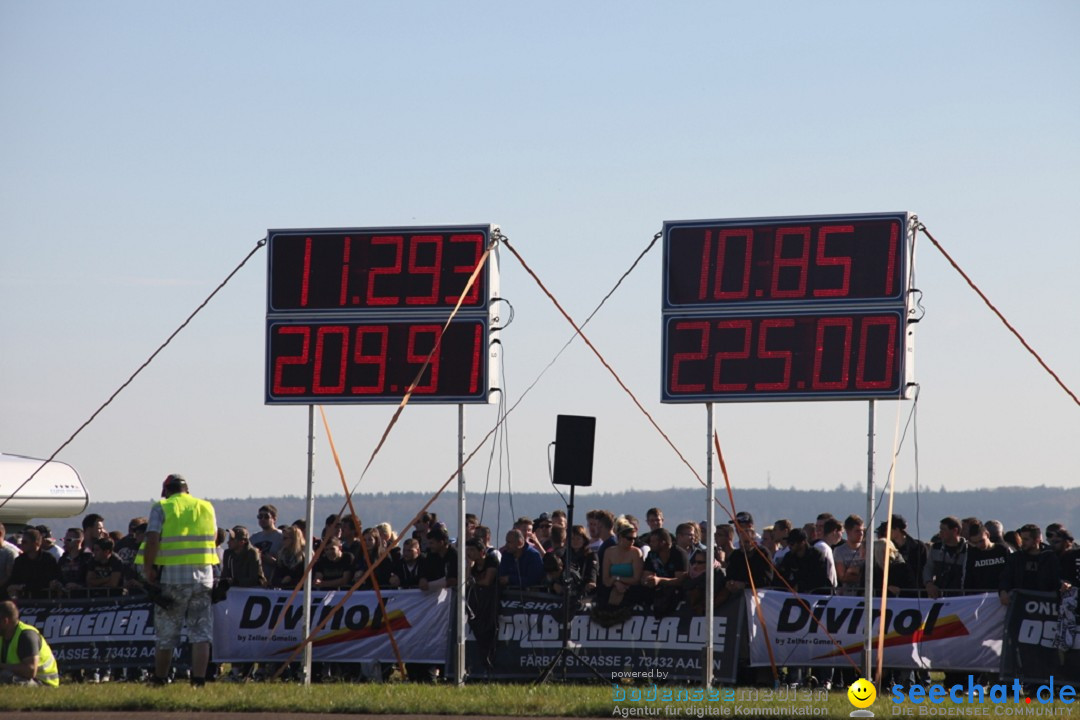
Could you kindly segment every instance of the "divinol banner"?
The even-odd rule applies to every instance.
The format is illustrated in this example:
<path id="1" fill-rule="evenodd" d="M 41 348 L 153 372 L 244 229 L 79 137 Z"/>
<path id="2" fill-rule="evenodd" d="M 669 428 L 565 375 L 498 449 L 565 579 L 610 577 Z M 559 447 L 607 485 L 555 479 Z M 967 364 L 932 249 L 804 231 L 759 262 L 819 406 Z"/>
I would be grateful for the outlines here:
<path id="1" fill-rule="evenodd" d="M 1013 593 L 1008 606 L 1001 672 L 1003 679 L 1017 678 L 1026 683 L 1049 683 L 1052 675 L 1055 683 L 1080 684 L 1080 633 L 1077 626 L 1077 588 L 1072 588 L 1059 598 L 1058 594 L 1018 590 Z"/>
<path id="2" fill-rule="evenodd" d="M 635 610 L 623 623 L 605 628 L 595 622 L 588 613 L 577 611 L 571 615 L 568 628 L 570 652 L 565 655 L 553 675 L 595 680 L 597 675 L 606 681 L 635 678 L 658 682 L 669 679 L 699 680 L 702 676 L 702 654 L 705 638 L 705 618 L 682 611 L 659 617 L 642 610 Z M 477 641 L 476 624 L 471 620 L 467 638 L 467 660 L 470 676 L 474 678 L 509 679 L 535 678 L 547 667 L 563 647 L 563 599 L 549 594 L 512 592 L 501 597 L 493 643 L 486 647 Z M 742 624 L 742 598 L 735 598 L 718 609 L 714 616 L 714 677 L 723 682 L 734 682 Z"/>
<path id="3" fill-rule="evenodd" d="M 131 667 L 153 668 L 154 646 L 153 604 L 143 596 L 94 599 L 69 599 L 61 601 L 23 600 L 19 602 L 20 620 L 37 627 L 49 644 L 62 672 L 83 669 Z M 184 660 L 177 651 L 177 659 L 181 666 L 186 666 L 187 645 L 183 644 Z"/>
<path id="4" fill-rule="evenodd" d="M 417 590 L 390 590 L 382 592 L 385 614 L 380 609 L 374 592 L 360 591 L 353 593 L 333 616 L 330 611 L 345 598 L 345 591 L 314 592 L 312 604 L 312 630 L 326 618 L 331 618 L 312 640 L 313 656 L 316 661 L 352 662 L 373 661 L 392 663 L 397 661 L 387 634 L 391 628 L 405 662 L 441 664 L 446 662 L 451 600 L 450 592 L 444 589 L 438 592 L 424 592 Z M 303 642 L 303 598 L 299 593 L 287 608 L 290 591 L 232 588 L 225 600 L 214 605 L 214 660 L 229 662 L 269 662 L 286 660 Z"/>
<path id="5" fill-rule="evenodd" d="M 997 671 L 1000 667 L 1004 612 L 996 593 L 936 599 L 888 598 L 885 611 L 884 666 L 899 668 L 925 668 L 941 670 Z M 802 595 L 798 598 L 787 592 L 765 590 L 758 593 L 776 665 L 850 665 L 844 651 L 855 663 L 860 663 L 865 637 L 865 604 L 861 597 Z M 756 613 L 752 594 L 748 590 L 746 604 L 749 628 L 751 665 L 770 665 L 765 635 L 762 631 Z M 873 613 L 880 614 L 880 598 L 875 598 Z"/>

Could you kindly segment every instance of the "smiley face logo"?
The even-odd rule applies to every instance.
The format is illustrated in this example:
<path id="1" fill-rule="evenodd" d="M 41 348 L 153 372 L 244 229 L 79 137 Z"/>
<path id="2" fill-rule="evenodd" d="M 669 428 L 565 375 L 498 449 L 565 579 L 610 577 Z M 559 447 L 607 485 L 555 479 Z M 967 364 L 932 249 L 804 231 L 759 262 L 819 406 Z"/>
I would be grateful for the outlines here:
<path id="1" fill-rule="evenodd" d="M 873 704 L 876 698 L 876 690 L 873 684 L 865 679 L 859 679 L 848 687 L 848 696 L 849 700 L 854 707 L 862 709 L 866 708 Z"/>

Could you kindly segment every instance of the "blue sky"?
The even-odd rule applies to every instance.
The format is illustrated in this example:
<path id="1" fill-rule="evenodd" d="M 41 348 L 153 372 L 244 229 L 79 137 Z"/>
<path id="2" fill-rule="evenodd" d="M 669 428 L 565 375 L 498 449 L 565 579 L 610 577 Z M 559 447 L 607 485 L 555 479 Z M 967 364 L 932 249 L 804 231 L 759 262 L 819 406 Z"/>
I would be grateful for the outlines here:
<path id="1" fill-rule="evenodd" d="M 583 319 L 667 220 L 908 210 L 914 211 L 1073 389 L 1080 387 L 1074 279 L 1080 274 L 1080 233 L 1073 217 L 1080 186 L 1080 48 L 1075 41 L 1080 9 L 1067 2 L 755 3 L 469 3 L 0 3 L 0 316 L 0 435 L 3 452 L 49 456 L 237 264 L 268 228 L 497 222 L 568 310 Z M 196 494 L 218 497 L 305 492 L 307 411 L 262 404 L 266 255 L 260 252 L 168 350 L 59 457 L 78 468 L 94 500 L 149 499 L 167 472 L 184 472 Z M 1075 483 L 1080 410 L 1040 369 L 922 237 L 915 264 L 927 314 L 917 331 L 918 464 L 910 438 L 901 453 L 897 484 L 960 488 Z M 509 479 L 515 491 L 548 489 L 546 451 L 558 412 L 598 416 L 595 491 L 696 484 L 586 349 L 575 345 L 509 419 Z M 717 426 L 735 486 L 829 488 L 866 482 L 866 402 L 718 405 Z M 590 325 L 588 334 L 699 470 L 704 465 L 704 408 L 660 405 L 660 252 L 655 249 Z M 359 489 L 433 491 L 453 470 L 456 457 L 456 407 L 410 407 Z M 502 289 L 517 311 L 504 335 L 507 399 L 515 400 L 571 332 L 511 255 L 502 253 Z M 391 414 L 389 407 L 333 407 L 327 413 L 350 483 L 354 483 Z M 878 480 L 884 479 L 898 415 L 905 421 L 912 403 L 878 402 Z M 316 490 L 327 494 L 341 488 L 320 428 Z M 494 405 L 467 409 L 469 447 L 496 421 Z M 466 471 L 471 492 L 500 482 L 484 461 Z"/>

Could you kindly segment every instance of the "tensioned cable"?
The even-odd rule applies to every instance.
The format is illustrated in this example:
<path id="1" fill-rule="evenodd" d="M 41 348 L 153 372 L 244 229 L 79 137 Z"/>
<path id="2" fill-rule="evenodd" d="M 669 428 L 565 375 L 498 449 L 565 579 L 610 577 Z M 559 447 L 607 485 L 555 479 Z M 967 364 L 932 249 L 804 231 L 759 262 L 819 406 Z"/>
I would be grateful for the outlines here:
<path id="1" fill-rule="evenodd" d="M 619 278 L 612 287 L 580 325 L 582 329 L 592 320 L 604 305 L 613 295 L 623 282 L 636 268 L 644 257 L 650 252 L 662 235 L 658 231 L 629 267 Z M 553 366 L 579 335 L 581 331 L 575 331 L 528 386 L 511 408 L 506 414 L 513 410 L 540 381 Z M 487 491 L 485 486 L 485 503 Z M 494 446 L 491 453 L 494 457 Z"/>
<path id="2" fill-rule="evenodd" d="M 888 550 L 891 543 L 892 517 L 894 504 L 895 484 L 895 473 L 900 441 L 900 404 L 897 402 L 897 408 L 892 455 L 892 460 L 886 486 L 889 490 L 889 496 L 888 511 L 886 521 L 886 540 L 881 581 L 881 589 L 879 613 L 879 625 L 877 641 L 877 662 L 875 670 L 875 686 L 880 686 L 883 670 L 883 658 L 885 642 L 885 634 L 888 591 L 888 577 L 891 559 L 891 554 Z M 874 547 L 872 543 L 869 549 L 873 552 Z M 870 648 L 865 648 L 866 652 L 870 652 Z M 871 556 L 870 563 L 874 562 Z M 866 547 L 864 537 L 864 548 Z"/>
<path id="3" fill-rule="evenodd" d="M 124 390 L 131 384 L 134 380 L 172 341 L 238 272 L 267 241 L 265 237 L 257 242 L 255 246 L 244 258 L 204 300 L 128 378 L 125 382 L 120 385 L 96 411 L 66 440 L 25 480 L 12 492 L 0 502 L 0 509 L 35 477 L 47 464 L 55 459 L 86 427 L 90 425 L 103 410 Z"/>
<path id="4" fill-rule="evenodd" d="M 649 422 L 663 438 L 699 482 L 703 482 L 702 478 L 655 420 L 589 339 L 582 331 L 581 327 L 577 324 L 543 283 L 510 242 L 506 238 L 505 245 L 515 256 L 542 291 L 553 303 L 566 320 L 573 326 L 576 332 L 582 339 L 640 411 L 645 415 Z"/>
<path id="5" fill-rule="evenodd" d="M 377 577 L 373 575 L 371 579 L 378 606 L 385 623 L 384 625 L 397 662 L 399 671 L 403 677 L 407 674 L 400 650 L 393 631 L 393 625 L 387 612 L 384 600 Z M 319 408 L 332 456 L 338 471 L 343 491 L 347 491 L 347 483 L 343 466 L 337 452 L 324 406 L 319 406 Z M 348 495 L 348 502 L 354 533 L 360 542 L 361 550 L 366 566 L 372 566 L 371 556 L 367 544 L 364 540 L 358 515 L 353 504 L 351 495 Z M 381 554 L 387 554 L 387 549 L 383 548 Z"/>
<path id="6" fill-rule="evenodd" d="M 919 223 L 918 229 L 926 235 L 933 244 L 953 267 L 1014 336 L 1018 339 L 1023 346 L 1037 361 L 1042 367 L 1073 400 L 1075 404 L 1080 405 L 1080 399 L 1060 378 L 1012 325 L 946 251 L 941 245 L 929 232 L 924 224 Z"/>
<path id="7" fill-rule="evenodd" d="M 503 425 L 508 417 L 520 404 L 538 382 L 539 376 L 522 394 L 509 409 L 502 413 L 497 422 L 463 461 L 457 470 L 455 470 L 402 530 L 401 535 L 405 535 L 431 506 L 487 442 Z M 277 676 L 322 629 L 329 620 L 343 607 L 345 603 L 375 569 L 388 555 L 382 553 L 368 569 L 359 577 L 341 600 L 325 616 L 322 622 L 302 641 L 274 675 Z M 625 273 L 620 278 L 612 289 L 601 301 L 588 318 L 593 317 L 654 245 L 660 236 L 659 232 Z M 310 572 L 325 544 L 323 542 L 317 550 L 305 571 L 305 575 Z M 555 360 L 581 331 L 579 326 L 575 334 L 557 354 Z M 540 377 L 554 364 L 554 360 L 541 372 Z M 502 240 L 506 241 L 505 235 Z"/>
<path id="8" fill-rule="evenodd" d="M 768 563 L 774 574 L 789 591 L 797 603 L 806 610 L 810 618 L 833 644 L 857 672 L 859 669 L 857 663 L 851 658 L 849 652 L 834 638 L 820 618 L 781 573 L 771 558 L 751 536 L 750 544 L 755 552 Z M 774 680 L 778 680 L 778 670 L 760 602 L 749 563 L 749 552 L 744 549 L 744 558 L 755 604 L 757 616 L 761 625 L 774 676 Z M 719 444 L 718 433 L 713 429 L 713 441 L 731 505 L 730 511 L 732 523 L 736 522 L 734 516 L 735 504 L 731 485 L 722 451 Z M 724 510 L 729 511 L 723 504 L 719 503 Z"/>

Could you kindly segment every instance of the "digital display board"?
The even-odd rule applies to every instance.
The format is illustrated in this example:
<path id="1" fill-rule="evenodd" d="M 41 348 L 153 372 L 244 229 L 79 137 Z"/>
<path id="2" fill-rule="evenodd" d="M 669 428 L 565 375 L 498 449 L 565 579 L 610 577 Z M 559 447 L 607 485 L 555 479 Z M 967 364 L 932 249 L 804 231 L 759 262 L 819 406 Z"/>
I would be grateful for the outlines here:
<path id="1" fill-rule="evenodd" d="M 339 321 L 267 320 L 267 403 L 325 404 L 400 401 L 439 339 L 439 346 L 413 391 L 411 402 L 445 402 L 488 401 L 488 327 L 486 319 L 454 319 L 443 334 L 444 320 L 372 321 Z"/>
<path id="2" fill-rule="evenodd" d="M 728 315 L 671 317 L 666 319 L 664 331 L 664 402 L 703 402 L 705 398 L 724 400 L 751 399 L 835 399 L 841 397 L 863 397 L 898 396 L 902 388 L 904 314 L 895 311 L 821 314 L 790 313 L 736 316 Z"/>
<path id="3" fill-rule="evenodd" d="M 454 307 L 489 243 L 490 226 L 452 228 L 406 228 L 335 230 L 271 230 L 268 237 L 269 253 L 268 312 L 382 310 L 413 309 L 423 311 Z M 462 302 L 462 308 L 487 308 L 489 271 L 485 267 Z"/>
<path id="4" fill-rule="evenodd" d="M 913 360 L 913 334 L 908 324 L 908 286 L 913 226 L 909 212 L 871 214 L 680 221 L 665 222 L 662 291 L 662 403 L 902 398 L 909 386 Z"/>
<path id="5" fill-rule="evenodd" d="M 903 215 L 857 216 L 690 222 L 665 224 L 664 298 L 666 308 L 715 307 L 720 304 L 779 303 L 797 304 L 808 301 L 861 302 L 880 300 L 903 300 L 906 236 Z"/>
<path id="6" fill-rule="evenodd" d="M 411 403 L 488 403 L 498 349 L 494 301 L 498 291 L 498 266 L 493 244 L 499 229 L 491 224 L 429 227 L 392 227 L 268 230 L 265 396 L 266 404 L 399 404 L 431 351 L 437 347 L 410 397 Z"/>

